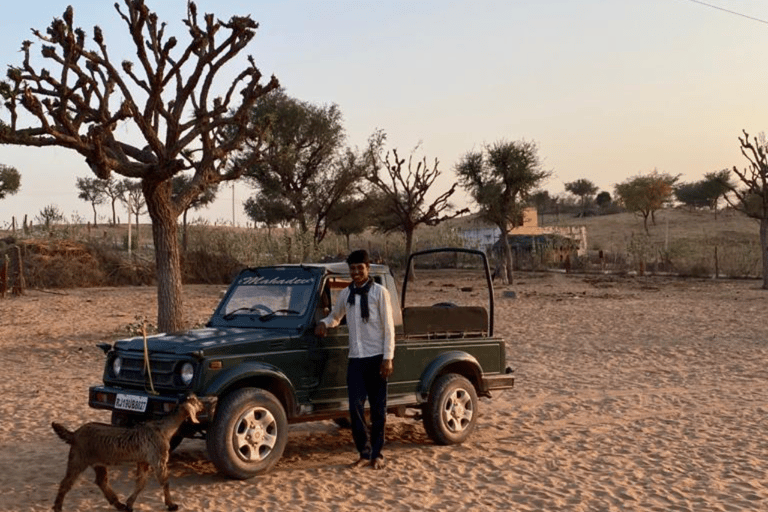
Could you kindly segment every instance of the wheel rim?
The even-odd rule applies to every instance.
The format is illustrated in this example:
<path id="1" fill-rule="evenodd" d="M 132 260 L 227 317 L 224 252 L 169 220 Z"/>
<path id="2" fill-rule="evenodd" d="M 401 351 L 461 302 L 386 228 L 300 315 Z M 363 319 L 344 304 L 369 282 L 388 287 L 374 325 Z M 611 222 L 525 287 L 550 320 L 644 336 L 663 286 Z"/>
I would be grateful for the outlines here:
<path id="1" fill-rule="evenodd" d="M 472 399 L 470 393 L 464 389 L 457 389 L 447 396 L 442 409 L 442 416 L 443 422 L 447 429 L 454 434 L 462 432 L 468 428 L 471 424 L 474 412 Z"/>
<path id="2" fill-rule="evenodd" d="M 250 409 L 238 418 L 233 433 L 233 441 L 235 450 L 240 458 L 248 462 L 260 462 L 270 455 L 277 442 L 278 431 L 276 419 L 270 411 L 262 407 L 255 407 Z"/>

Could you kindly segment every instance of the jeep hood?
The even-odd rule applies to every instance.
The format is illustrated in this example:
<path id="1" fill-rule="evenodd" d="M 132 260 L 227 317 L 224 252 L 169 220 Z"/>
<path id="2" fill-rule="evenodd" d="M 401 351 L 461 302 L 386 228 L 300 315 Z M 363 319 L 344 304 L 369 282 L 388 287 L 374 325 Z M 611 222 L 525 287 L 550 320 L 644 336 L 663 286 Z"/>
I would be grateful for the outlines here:
<path id="1" fill-rule="evenodd" d="M 295 330 L 227 328 L 204 328 L 174 333 L 166 333 L 147 337 L 147 346 L 150 353 L 190 354 L 194 352 L 206 354 L 220 352 L 233 344 L 256 343 L 271 340 L 283 340 L 295 335 Z M 114 345 L 115 350 L 134 351 L 144 351 L 144 337 L 136 337 L 117 341 Z"/>

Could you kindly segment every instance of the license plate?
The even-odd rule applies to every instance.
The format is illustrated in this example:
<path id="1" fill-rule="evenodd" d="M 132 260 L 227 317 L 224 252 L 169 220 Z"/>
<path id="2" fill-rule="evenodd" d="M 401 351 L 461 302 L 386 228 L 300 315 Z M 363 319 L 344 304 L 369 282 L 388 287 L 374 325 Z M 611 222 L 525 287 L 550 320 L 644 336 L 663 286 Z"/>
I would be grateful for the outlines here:
<path id="1" fill-rule="evenodd" d="M 145 412 L 148 401 L 148 396 L 141 396 L 121 394 L 117 394 L 115 400 L 115 408 L 117 409 L 135 412 Z"/>

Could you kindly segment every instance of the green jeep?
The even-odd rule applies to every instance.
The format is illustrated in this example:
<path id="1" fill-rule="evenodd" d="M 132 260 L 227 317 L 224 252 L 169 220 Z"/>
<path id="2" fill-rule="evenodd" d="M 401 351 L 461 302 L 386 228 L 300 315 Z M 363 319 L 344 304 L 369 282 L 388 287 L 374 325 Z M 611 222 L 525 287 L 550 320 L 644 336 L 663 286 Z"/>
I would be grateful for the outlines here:
<path id="1" fill-rule="evenodd" d="M 185 423 L 174 441 L 199 435 L 206 439 L 208 455 L 222 475 L 243 480 L 270 470 L 281 457 L 288 437 L 288 423 L 348 418 L 346 379 L 348 330 L 344 322 L 321 339 L 313 334 L 315 323 L 328 313 L 337 293 L 351 282 L 346 263 L 263 266 L 243 270 L 234 280 L 204 329 L 121 340 L 101 346 L 107 355 L 102 385 L 89 388 L 89 406 L 112 411 L 112 424 L 127 425 L 168 414 L 187 393 L 216 398 L 216 407 L 204 414 L 199 424 Z M 493 336 L 493 291 L 487 261 L 483 252 L 461 249 L 438 249 L 413 254 L 409 260 L 430 254 L 452 252 L 479 259 L 488 289 L 488 308 L 441 303 L 428 306 L 405 307 L 408 272 L 399 298 L 392 273 L 383 265 L 371 265 L 370 276 L 390 291 L 396 329 L 395 370 L 388 383 L 388 412 L 402 416 L 413 409 L 422 418 L 427 434 L 438 444 L 462 443 L 474 429 L 478 415 L 478 396 L 491 397 L 491 390 L 512 388 L 514 380 L 506 363 L 504 340 Z"/>

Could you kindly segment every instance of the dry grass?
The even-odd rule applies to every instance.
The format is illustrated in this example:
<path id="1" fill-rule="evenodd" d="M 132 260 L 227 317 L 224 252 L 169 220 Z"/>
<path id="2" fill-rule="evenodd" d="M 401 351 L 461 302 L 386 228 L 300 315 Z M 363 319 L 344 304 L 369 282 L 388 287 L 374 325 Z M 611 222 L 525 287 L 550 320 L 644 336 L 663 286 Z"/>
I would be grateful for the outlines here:
<path id="1" fill-rule="evenodd" d="M 671 272 L 680 274 L 701 276 L 718 274 L 736 277 L 756 277 L 761 271 L 758 222 L 730 209 L 715 213 L 708 210 L 692 210 L 681 208 L 671 208 L 657 212 L 655 225 L 649 220 L 649 230 L 646 235 L 641 217 L 628 213 L 582 218 L 546 216 L 543 220 L 544 225 L 583 225 L 587 227 L 588 244 L 590 255 L 587 264 L 598 264 L 597 256 L 601 250 L 607 262 L 616 270 L 637 270 L 641 267 L 650 272 Z"/>
<path id="2" fill-rule="evenodd" d="M 649 231 L 650 241 L 656 244 L 673 243 L 679 240 L 697 240 L 708 244 L 720 242 L 750 243 L 758 241 L 758 222 L 730 209 L 718 212 L 717 216 L 709 210 L 691 210 L 679 208 L 660 210 L 656 216 L 656 225 L 649 223 Z M 583 218 L 568 218 L 561 216 L 559 220 L 553 216 L 546 216 L 541 223 L 547 225 L 577 226 L 582 225 L 587 227 L 589 249 L 616 252 L 625 251 L 629 237 L 645 235 L 642 218 L 630 213 L 616 214 Z"/>
<path id="3" fill-rule="evenodd" d="M 710 211 L 675 208 L 657 212 L 655 226 L 649 222 L 649 233 L 644 232 L 642 218 L 630 213 L 622 213 L 583 218 L 547 215 L 540 217 L 540 224 L 545 226 L 558 225 L 562 226 L 583 225 L 587 227 L 589 255 L 575 263 L 574 268 L 585 270 L 640 271 L 651 273 L 667 272 L 685 275 L 706 276 L 715 274 L 736 277 L 757 277 L 761 272 L 758 223 L 737 212 L 726 210 L 715 213 Z M 301 246 L 312 242 L 301 240 L 293 230 L 270 230 L 192 224 L 189 228 L 189 248 L 185 258 L 185 280 L 194 283 L 227 282 L 241 266 L 301 261 Z M 329 234 L 319 247 L 311 251 L 308 260 L 317 261 L 346 254 L 349 249 L 365 248 L 398 270 L 405 258 L 403 235 L 368 232 L 351 238 L 348 246 L 345 238 Z M 126 225 L 89 228 L 82 226 L 57 226 L 49 233 L 14 233 L 20 239 L 36 237 L 58 244 L 74 241 L 85 242 L 86 246 L 107 248 L 110 255 L 127 255 L 127 229 Z M 151 226 L 141 225 L 138 236 L 133 229 L 134 258 L 126 265 L 114 263 L 103 272 L 113 278 L 123 270 L 130 274 L 136 261 L 152 265 Z M 415 232 L 414 250 L 462 244 L 460 237 L 445 224 L 434 228 L 420 228 Z M 63 268 L 62 255 L 57 255 L 57 264 L 49 269 L 30 269 L 31 275 L 79 276 L 100 274 L 88 266 L 89 272 L 72 268 L 70 273 Z M 48 286 L 78 286 L 68 282 L 48 283 Z M 80 258 L 72 258 L 71 264 L 83 266 Z M 0 240 L 14 234 L 0 231 Z M 87 285 L 94 286 L 91 278 Z"/>

